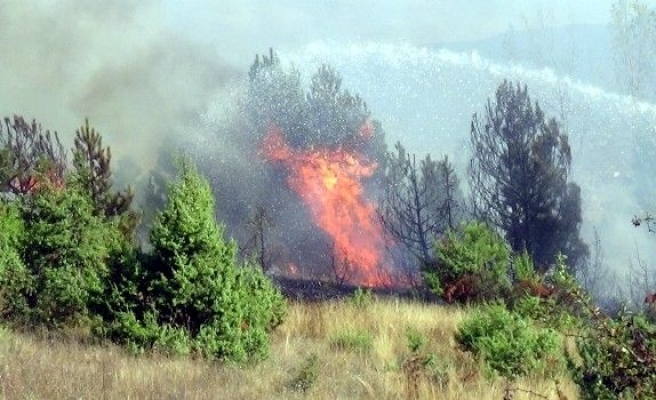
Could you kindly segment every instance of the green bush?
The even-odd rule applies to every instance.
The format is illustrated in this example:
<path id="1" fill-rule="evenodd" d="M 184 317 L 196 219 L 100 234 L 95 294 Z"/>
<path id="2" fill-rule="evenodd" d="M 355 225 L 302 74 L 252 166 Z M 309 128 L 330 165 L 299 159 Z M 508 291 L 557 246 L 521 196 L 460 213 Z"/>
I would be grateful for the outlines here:
<path id="1" fill-rule="evenodd" d="M 17 295 L 21 292 L 17 289 L 24 287 L 31 287 L 30 278 L 20 255 L 22 249 L 24 237 L 24 226 L 20 214 L 19 207 L 14 203 L 6 203 L 0 200 L 0 240 L 0 315 L 4 315 L 19 310 L 23 313 L 26 312 L 27 306 L 23 297 Z"/>
<path id="2" fill-rule="evenodd" d="M 597 321 L 586 333 L 577 339 L 577 348 L 580 358 L 568 357 L 568 367 L 575 383 L 579 386 L 581 398 L 586 400 L 599 399 L 656 399 L 656 326 L 643 315 L 634 315 L 624 312 L 617 319 Z"/>
<path id="3" fill-rule="evenodd" d="M 412 327 L 406 327 L 406 338 L 408 347 L 412 354 L 416 354 L 424 347 L 427 341 L 425 336 L 421 334 L 418 330 Z"/>
<path id="4" fill-rule="evenodd" d="M 194 352 L 207 358 L 240 361 L 263 358 L 267 354 L 270 331 L 282 322 L 286 311 L 286 304 L 281 294 L 259 268 L 248 265 L 239 265 L 236 259 L 237 246 L 235 242 L 224 240 L 224 227 L 214 220 L 214 203 L 209 185 L 187 161 L 180 162 L 181 176 L 179 182 L 170 184 L 167 205 L 157 216 L 151 233 L 152 255 L 142 260 L 129 255 L 123 259 L 129 269 L 116 268 L 114 277 L 117 281 L 112 292 L 114 317 L 109 317 L 102 333 L 114 340 L 141 351 L 152 348 L 171 353 Z"/>
<path id="5" fill-rule="evenodd" d="M 108 272 L 107 265 L 118 232 L 113 225 L 93 215 L 89 200 L 74 188 L 59 189 L 44 187 L 21 201 L 21 216 L 24 226 L 24 233 L 21 249 L 22 266 L 18 264 L 5 277 L 4 288 L 12 299 L 5 311 L 10 318 L 55 328 L 70 324 L 77 325 L 94 319 L 94 310 L 102 302 Z"/>
<path id="6" fill-rule="evenodd" d="M 477 222 L 471 222 L 463 227 L 458 231 L 450 231 L 445 238 L 436 243 L 435 249 L 437 260 L 436 264 L 425 268 L 424 273 L 426 283 L 435 294 L 449 296 L 450 289 L 457 288 L 461 294 L 457 300 L 488 300 L 505 297 L 510 286 L 509 274 L 510 260 L 510 249 L 504 240 L 484 224 Z"/>
<path id="7" fill-rule="evenodd" d="M 488 367 L 493 371 L 504 377 L 511 379 L 545 371 L 548 364 L 553 373 L 552 363 L 561 364 L 562 359 L 561 342 L 560 336 L 554 331 L 550 329 L 541 329 L 532 325 L 531 321 L 507 310 L 503 305 L 495 304 L 479 310 L 461 323 L 455 337 L 457 342 L 463 350 L 472 352 L 476 356 L 482 357 Z"/>

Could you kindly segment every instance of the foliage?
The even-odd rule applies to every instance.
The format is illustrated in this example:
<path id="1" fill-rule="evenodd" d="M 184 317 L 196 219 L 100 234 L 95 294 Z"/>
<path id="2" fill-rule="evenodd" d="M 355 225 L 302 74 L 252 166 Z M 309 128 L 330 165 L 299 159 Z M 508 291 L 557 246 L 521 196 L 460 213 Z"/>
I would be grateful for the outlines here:
<path id="1" fill-rule="evenodd" d="M 22 287 L 29 286 L 29 277 L 26 269 L 21 257 L 21 253 L 24 237 L 24 226 L 20 214 L 20 210 L 15 203 L 7 203 L 0 201 L 0 240 L 0 315 L 4 315 L 9 310 L 25 310 L 26 306 L 25 301 L 22 297 L 17 296 L 16 289 Z"/>
<path id="2" fill-rule="evenodd" d="M 123 280 L 130 285 L 116 290 L 119 300 L 123 295 L 128 305 L 126 312 L 116 308 L 116 316 L 103 332 L 115 340 L 141 349 L 154 348 L 175 353 L 192 351 L 211 359 L 243 361 L 265 357 L 268 346 L 268 333 L 281 322 L 285 314 L 285 304 L 280 293 L 262 271 L 251 266 L 239 266 L 236 261 L 236 242 L 223 240 L 223 226 L 215 222 L 214 215 L 214 203 L 208 183 L 185 158 L 180 163 L 181 176 L 180 181 L 169 185 L 168 201 L 164 209 L 157 215 L 151 235 L 152 255 L 142 263 L 132 264 L 143 277 L 143 281 Z M 134 305 L 135 294 L 144 299 L 145 306 Z"/>
<path id="3" fill-rule="evenodd" d="M 411 327 L 407 327 L 406 334 L 407 344 L 411 354 L 402 361 L 401 365 L 402 369 L 406 376 L 406 398 L 413 399 L 419 398 L 419 389 L 421 380 L 428 375 L 432 377 L 442 385 L 447 379 L 448 375 L 444 366 L 438 364 L 435 354 L 425 352 L 424 349 L 427 339 L 418 331 Z"/>
<path id="4" fill-rule="evenodd" d="M 358 308 L 365 308 L 372 304 L 373 300 L 374 300 L 373 293 L 370 289 L 365 289 L 358 287 L 350 299 L 351 304 L 352 304 Z"/>
<path id="5" fill-rule="evenodd" d="M 406 328 L 406 338 L 408 347 L 411 353 L 415 354 L 419 352 L 425 345 L 427 340 L 418 330 L 411 327 Z"/>
<path id="6" fill-rule="evenodd" d="M 561 341 L 556 332 L 550 329 L 541 329 L 533 326 L 530 320 L 508 311 L 503 305 L 495 304 L 479 310 L 461 323 L 455 337 L 461 348 L 483 358 L 489 368 L 505 378 L 512 379 L 543 371 L 554 363 L 558 364 L 561 359 Z"/>
<path id="7" fill-rule="evenodd" d="M 513 292 L 507 302 L 509 309 L 518 314 L 541 324 L 563 332 L 584 328 L 584 313 L 571 291 L 580 290 L 578 284 L 565 263 L 565 257 L 561 255 L 557 259 L 554 270 L 551 274 L 543 276 L 533 272 L 533 263 L 525 253 L 516 258 L 515 265 L 516 270 L 524 270 L 518 277 L 513 286 Z"/>
<path id="8" fill-rule="evenodd" d="M 471 144 L 473 155 L 469 170 L 472 203 L 475 216 L 501 230 L 515 252 L 527 250 L 536 264 L 539 272 L 544 272 L 555 260 L 556 255 L 561 252 L 567 256 L 572 267 L 576 266 L 588 256 L 588 249 L 579 236 L 581 221 L 580 188 L 568 180 L 571 161 L 571 152 L 567 135 L 561 131 L 559 124 L 554 118 L 547 120 L 538 104 L 532 105 L 527 88 L 505 81 L 497 88 L 495 102 L 489 100 L 483 117 L 474 114 L 471 127 Z"/>
<path id="9" fill-rule="evenodd" d="M 101 302 L 108 274 L 107 262 L 113 247 L 117 242 L 118 232 L 115 226 L 94 215 L 88 198 L 73 187 L 62 189 L 51 187 L 42 187 L 20 206 L 25 229 L 22 252 L 25 270 L 13 271 L 21 278 L 8 282 L 6 287 L 12 294 L 15 305 L 6 311 L 10 317 L 52 327 L 57 327 L 67 324 L 76 324 L 92 318 L 96 309 Z"/>
<path id="10" fill-rule="evenodd" d="M 587 326 L 577 338 L 578 356 L 568 354 L 567 363 L 574 382 L 578 385 L 583 399 L 624 399 L 629 398 L 656 399 L 656 326 L 643 314 L 631 314 L 624 307 L 614 319 L 606 316 L 592 302 L 592 298 L 579 287 L 571 276 L 564 273 L 559 275 L 560 282 L 576 299 Z"/>
<path id="11" fill-rule="evenodd" d="M 0 192 L 10 191 L 15 194 L 27 194 L 38 188 L 41 181 L 48 181 L 56 185 L 63 185 L 66 166 L 66 153 L 59 140 L 57 132 L 43 131 L 41 125 L 34 120 L 28 122 L 23 117 L 16 115 L 12 118 L 4 118 L 4 125 L 0 123 L 0 179 Z"/>
<path id="12" fill-rule="evenodd" d="M 399 141 L 395 146 L 396 152 L 387 152 L 384 165 L 385 177 L 385 189 L 380 208 L 380 212 L 385 230 L 397 241 L 405 246 L 422 264 L 432 260 L 432 244 L 449 229 L 455 228 L 463 217 L 463 196 L 459 186 L 459 181 L 452 166 L 447 157 L 436 162 L 428 155 L 417 165 L 415 155 L 408 154 Z"/>
<path id="13" fill-rule="evenodd" d="M 84 126 L 78 129 L 74 140 L 73 159 L 74 172 L 72 180 L 90 197 L 96 214 L 107 218 L 116 217 L 121 217 L 127 238 L 132 236 L 138 222 L 138 216 L 129 210 L 134 194 L 129 186 L 126 191 L 111 192 L 112 182 L 111 159 L 111 152 L 109 147 L 103 147 L 101 135 L 95 129 L 91 128 L 87 119 Z"/>
<path id="14" fill-rule="evenodd" d="M 588 337 L 578 338 L 577 343 L 577 350 L 583 361 L 579 364 L 571 360 L 569 364 L 575 382 L 579 385 L 584 399 L 614 399 L 627 398 L 656 399 L 656 326 L 648 321 L 644 316 L 624 313 L 616 320 L 608 320 L 601 331 L 595 331 Z"/>
<path id="15" fill-rule="evenodd" d="M 450 231 L 445 238 L 437 242 L 435 249 L 437 256 L 437 262 L 429 265 L 425 268 L 426 283 L 434 293 L 443 295 L 448 299 L 463 301 L 491 299 L 500 297 L 511 287 L 508 275 L 510 264 L 510 251 L 505 241 L 484 224 L 477 222 L 471 222 L 464 226 L 458 231 Z"/>

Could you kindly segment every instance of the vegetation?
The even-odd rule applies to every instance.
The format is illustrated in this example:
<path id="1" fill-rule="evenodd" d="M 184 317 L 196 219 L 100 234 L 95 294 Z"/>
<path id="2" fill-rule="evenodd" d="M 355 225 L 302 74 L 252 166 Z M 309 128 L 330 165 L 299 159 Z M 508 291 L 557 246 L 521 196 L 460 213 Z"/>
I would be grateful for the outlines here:
<path id="1" fill-rule="evenodd" d="M 504 380 L 496 377 L 486 378 L 479 361 L 451 344 L 458 326 L 469 313 L 467 309 L 393 299 L 378 299 L 373 301 L 365 314 L 348 300 L 317 303 L 290 303 L 288 317 L 272 335 L 270 357 L 256 364 L 236 365 L 228 363 L 218 364 L 196 359 L 166 356 L 158 353 L 136 357 L 115 346 L 90 346 L 73 339 L 49 340 L 40 336 L 18 335 L 7 330 L 0 330 L 0 368 L 3 378 L 0 382 L 0 392 L 7 398 L 103 398 L 107 399 L 180 397 L 203 399 L 227 398 L 319 399 L 351 398 L 412 399 L 407 377 L 416 377 L 417 399 L 435 398 L 501 400 L 504 394 Z M 338 332 L 366 331 L 372 339 L 369 351 L 365 353 L 346 351 L 332 347 L 331 342 Z M 557 400 L 555 383 L 540 376 L 518 378 L 513 385 Z M 567 375 L 560 373 L 557 377 L 560 390 L 571 400 L 577 399 L 577 388 Z M 409 331 L 425 340 L 413 353 L 408 344 Z M 514 399 L 528 400 L 537 398 L 531 394 L 518 392 Z"/>
<path id="2" fill-rule="evenodd" d="M 7 327 L 0 329 L 0 361 L 0 389 L 3 397 L 91 397 L 118 398 L 146 396 L 179 397 L 337 398 L 341 397 L 422 398 L 508 398 L 510 392 L 567 398 L 601 399 L 656 398 L 656 327 L 649 314 L 621 311 L 614 317 L 602 314 L 572 273 L 587 255 L 587 246 L 579 239 L 580 191 L 568 178 L 572 150 L 555 119 L 547 120 L 536 102 L 534 107 L 525 88 L 504 81 L 497 90 L 495 103 L 488 102 L 484 121 L 473 116 L 471 135 L 474 156 L 469 172 L 475 220 L 465 222 L 458 180 L 448 159 L 435 162 L 428 156 L 417 166 L 399 142 L 394 153 L 386 153 L 382 134 L 372 141 L 364 140 L 378 127 L 360 98 L 342 89 L 339 74 L 327 64 L 312 76 L 308 93 L 302 92 L 297 71 L 284 71 L 273 53 L 254 62 L 244 105 L 254 129 L 264 133 L 274 125 L 286 131 L 292 147 L 311 151 L 314 146 L 352 146 L 373 160 L 385 159 L 385 168 L 370 180 L 388 185 L 379 209 L 386 229 L 421 264 L 425 286 L 448 305 L 377 297 L 370 288 L 358 288 L 349 299 L 289 304 L 263 269 L 276 258 L 267 256 L 267 208 L 257 208 L 255 251 L 240 257 L 238 243 L 227 235 L 225 223 L 217 220 L 213 189 L 189 157 L 177 160 L 178 177 L 169 180 L 161 209 L 154 213 L 147 250 L 134 239 L 141 214 L 132 208 L 133 192 L 113 190 L 110 150 L 88 120 L 76 133 L 71 169 L 58 137 L 17 115 L 0 129 L 0 316 Z M 636 225 L 653 222 L 649 216 L 633 219 Z"/>
<path id="3" fill-rule="evenodd" d="M 143 286 L 138 294 L 151 306 L 134 308 L 116 307 L 117 314 L 106 333 L 116 340 L 140 348 L 154 348 L 173 353 L 198 353 L 209 359 L 226 359 L 240 361 L 265 357 L 268 349 L 268 333 L 280 323 L 285 311 L 281 295 L 263 275 L 261 271 L 250 266 L 237 266 L 236 244 L 223 239 L 223 226 L 216 223 L 214 217 L 214 205 L 209 185 L 186 160 L 182 160 L 180 181 L 170 185 L 167 205 L 157 217 L 151 235 L 153 250 L 148 260 L 142 266 Z"/>
<path id="4" fill-rule="evenodd" d="M 508 276 L 511 255 L 508 246 L 502 238 L 484 224 L 477 222 L 472 222 L 461 227 L 459 231 L 450 231 L 445 238 L 437 242 L 435 249 L 437 261 L 427 266 L 425 272 L 426 283 L 435 294 L 443 295 L 447 302 L 463 302 L 490 300 L 503 297 L 508 292 L 511 283 Z"/>
<path id="5" fill-rule="evenodd" d="M 109 272 L 107 262 L 118 237 L 116 226 L 93 214 L 90 200 L 74 186 L 64 188 L 44 187 L 20 202 L 21 215 L 24 225 L 24 234 L 20 251 L 25 268 L 20 272 L 14 271 L 20 279 L 8 280 L 6 287 L 14 296 L 14 306 L 5 309 L 7 315 L 18 322 L 42 324 L 52 328 L 64 325 L 77 324 L 93 319 L 95 310 L 102 301 L 102 296 Z"/>
<path id="6" fill-rule="evenodd" d="M 138 214 L 130 209 L 134 194 L 129 186 L 126 191 L 112 192 L 111 149 L 102 145 L 102 137 L 96 130 L 89 125 L 89 120 L 87 119 L 84 126 L 77 130 L 74 141 L 73 160 L 74 173 L 71 181 L 78 185 L 91 200 L 94 214 L 108 218 L 116 217 L 119 221 L 127 238 L 132 238 L 138 223 Z"/>
<path id="7" fill-rule="evenodd" d="M 548 372 L 556 372 L 559 360 L 562 356 L 561 350 L 562 346 L 560 337 L 553 330 L 534 327 L 530 320 L 510 312 L 502 305 L 493 305 L 479 311 L 471 316 L 462 323 L 456 335 L 456 340 L 463 349 L 483 358 L 487 366 L 500 375 L 506 378 L 511 379 L 539 372 Z"/>
<path id="8" fill-rule="evenodd" d="M 422 265 L 433 261 L 433 243 L 450 229 L 455 228 L 464 217 L 464 200 L 459 185 L 459 181 L 452 166 L 446 157 L 436 162 L 428 155 L 417 164 L 415 155 L 408 154 L 399 141 L 395 146 L 396 152 L 387 152 L 384 165 L 385 179 L 385 193 L 381 202 L 380 213 L 386 232 L 396 241 L 402 244 Z"/>
<path id="9" fill-rule="evenodd" d="M 474 114 L 471 126 L 471 146 L 473 155 L 469 171 L 471 198 L 476 218 L 487 222 L 502 232 L 514 251 L 519 252 L 526 250 L 535 262 L 538 270 L 543 273 L 555 260 L 557 253 L 563 253 L 568 257 L 569 265 L 574 268 L 588 256 L 588 249 L 579 236 L 581 220 L 581 203 L 579 186 L 567 180 L 571 163 L 571 151 L 566 133 L 561 132 L 559 124 L 554 118 L 547 119 L 537 102 L 533 106 L 527 88 L 504 81 L 497 89 L 494 102 L 488 101 L 483 117 Z"/>
<path id="10" fill-rule="evenodd" d="M 194 353 L 209 359 L 243 361 L 266 358 L 270 333 L 285 317 L 285 300 L 259 267 L 246 262 L 240 264 L 236 257 L 237 243 L 223 239 L 223 226 L 215 221 L 213 200 L 209 185 L 187 160 L 182 161 L 180 182 L 170 184 L 167 205 L 158 215 L 151 233 L 152 252 L 143 252 L 133 240 L 138 215 L 130 209 L 131 191 L 111 193 L 110 149 L 103 147 L 100 135 L 87 122 L 77 133 L 73 153 L 73 171 L 65 177 L 55 179 L 25 162 L 6 163 L 5 175 L 22 179 L 26 172 L 34 172 L 28 178 L 37 177 L 28 190 L 16 191 L 17 197 L 0 202 L 0 217 L 3 227 L 0 237 L 0 282 L 2 286 L 2 314 L 7 321 L 18 327 L 45 328 L 57 333 L 75 329 L 125 345 L 132 351 L 156 350 L 174 354 Z M 37 135 L 41 127 L 35 123 L 23 129 L 11 125 L 3 140 L 6 150 L 21 149 L 24 143 L 38 143 L 30 152 L 12 151 L 27 160 L 41 160 L 49 154 L 41 155 L 36 151 L 49 141 L 50 136 Z M 24 120 L 15 116 L 15 125 Z"/>

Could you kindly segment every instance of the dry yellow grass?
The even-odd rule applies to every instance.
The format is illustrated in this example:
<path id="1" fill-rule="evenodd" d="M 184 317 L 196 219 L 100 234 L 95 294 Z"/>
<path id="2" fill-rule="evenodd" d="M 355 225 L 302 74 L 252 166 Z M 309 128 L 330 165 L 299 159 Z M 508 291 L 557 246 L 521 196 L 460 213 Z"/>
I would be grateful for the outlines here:
<path id="1" fill-rule="evenodd" d="M 502 380 L 491 381 L 482 376 L 479 364 L 455 348 L 453 334 L 459 321 L 467 314 L 465 310 L 398 300 L 375 300 L 365 308 L 358 308 L 346 300 L 312 304 L 291 304 L 288 319 L 274 334 L 270 358 L 254 366 L 225 366 L 188 359 L 175 359 L 157 355 L 134 357 L 113 346 L 89 346 L 73 340 L 53 342 L 0 330 L 0 396 L 5 399 L 367 399 L 408 399 L 408 381 L 404 362 L 410 357 L 406 336 L 407 327 L 411 327 L 427 338 L 426 351 L 436 355 L 440 373 L 418 374 L 418 397 L 424 399 L 503 399 L 505 385 Z M 554 382 L 536 379 L 518 381 L 513 386 L 535 392 L 552 399 L 558 399 Z M 359 352 L 333 346 L 334 338 L 345 333 L 358 333 L 372 340 Z M 292 384 L 312 355 L 316 356 L 315 372 L 316 378 L 305 392 L 294 389 Z M 570 400 L 577 398 L 575 385 L 562 376 L 560 388 Z M 523 392 L 516 392 L 513 399 L 533 399 L 539 397 Z"/>

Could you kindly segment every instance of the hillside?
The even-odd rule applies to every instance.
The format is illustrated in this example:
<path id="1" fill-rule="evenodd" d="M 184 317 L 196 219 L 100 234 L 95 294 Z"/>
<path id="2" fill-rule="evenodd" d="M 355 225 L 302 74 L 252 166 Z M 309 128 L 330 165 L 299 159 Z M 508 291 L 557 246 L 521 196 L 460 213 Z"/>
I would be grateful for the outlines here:
<path id="1" fill-rule="evenodd" d="M 311 304 L 291 303 L 289 316 L 283 325 L 274 333 L 270 358 L 255 366 L 212 365 L 200 360 L 170 358 L 163 355 L 133 356 L 116 347 L 87 345 L 78 339 L 15 334 L 6 329 L 0 330 L 0 391 L 2 399 L 61 399 L 65 398 L 86 399 L 302 399 L 396 399 L 408 397 L 408 381 L 402 365 L 412 357 L 406 339 L 407 328 L 414 329 L 428 340 L 421 354 L 433 354 L 434 364 L 419 370 L 419 399 L 503 399 L 505 385 L 503 381 L 486 379 L 481 372 L 480 364 L 456 348 L 453 338 L 457 323 L 469 312 L 464 309 L 389 298 L 358 305 L 353 300 L 338 300 Z M 553 382 L 536 378 L 517 382 L 513 387 L 535 392 L 554 400 L 558 398 Z M 567 378 L 562 377 L 561 389 L 570 400 L 577 398 L 575 385 Z M 526 392 L 516 391 L 514 399 L 537 398 Z M 309 388 L 304 393 L 301 389 L 305 384 Z"/>

